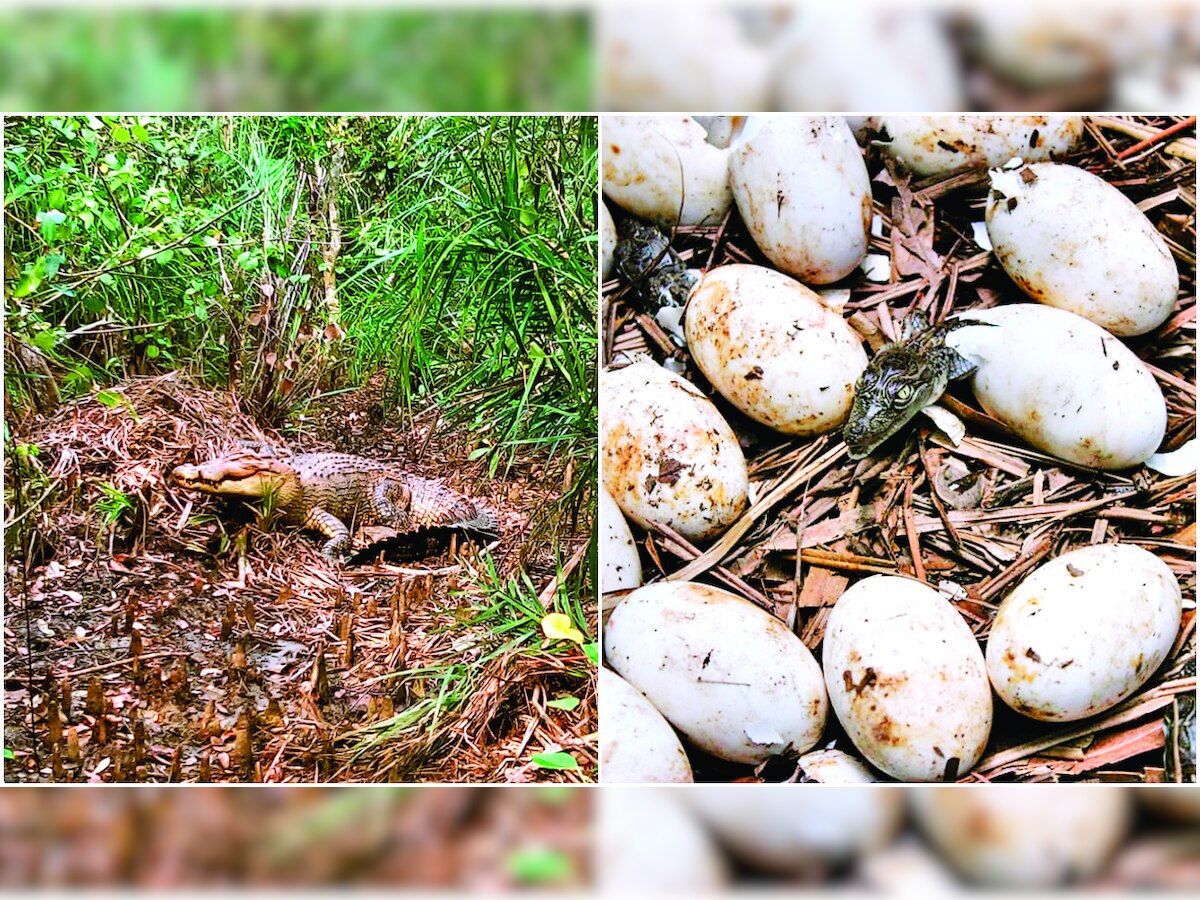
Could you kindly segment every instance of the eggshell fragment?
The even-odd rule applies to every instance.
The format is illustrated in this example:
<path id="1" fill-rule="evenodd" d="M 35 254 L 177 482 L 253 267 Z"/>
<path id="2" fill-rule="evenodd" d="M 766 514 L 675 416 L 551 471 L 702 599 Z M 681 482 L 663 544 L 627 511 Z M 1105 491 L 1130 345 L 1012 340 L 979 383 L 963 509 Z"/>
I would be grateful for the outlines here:
<path id="1" fill-rule="evenodd" d="M 721 222 L 733 201 L 728 176 L 728 151 L 708 143 L 705 129 L 690 116 L 619 115 L 603 117 L 602 177 L 604 195 L 628 212 L 667 228 L 680 224 L 695 225 Z"/>
<path id="2" fill-rule="evenodd" d="M 824 306 L 817 294 L 785 275 L 763 267 L 737 264 L 719 267 L 708 272 L 692 292 L 686 312 L 685 333 L 694 362 L 728 401 L 756 420 L 783 433 L 808 436 L 826 433 L 842 426 L 850 411 L 855 383 L 867 365 L 867 357 L 855 332 L 841 317 Z"/>
<path id="3" fill-rule="evenodd" d="M 925 584 L 896 576 L 873 576 L 856 583 L 838 599 L 828 619 L 823 648 L 824 677 L 833 709 L 855 746 L 875 767 L 903 781 L 932 781 L 958 777 L 970 770 L 981 754 L 988 739 L 992 717 L 992 700 L 982 653 L 970 629 L 950 603 Z"/>
<path id="4" fill-rule="evenodd" d="M 937 787 L 910 793 L 910 805 L 918 825 L 941 855 L 962 875 L 976 885 L 1006 888 L 1049 888 L 1094 875 L 1108 862 L 1130 827 L 1130 797 L 1122 787 L 1096 785 L 1081 787 L 1066 785 L 1024 784 L 1020 785 L 988 785 L 986 789 Z"/>
<path id="5" fill-rule="evenodd" d="M 1125 195 L 1096 175 L 1074 166 L 1039 162 L 1004 175 L 1004 190 L 997 190 L 996 174 L 986 213 L 987 230 L 997 259 L 1017 285 L 1034 300 L 1078 314 L 1118 336 L 1140 335 L 1159 327 L 1174 311 L 1179 288 L 1179 274 L 1167 243 L 1146 216 Z"/>
<path id="6" fill-rule="evenodd" d="M 958 328 L 947 337 L 947 343 L 979 365 L 970 385 L 984 409 L 1039 450 L 1077 465 L 1114 470 L 1141 464 L 1157 451 L 1167 428 L 1166 404 L 1157 382 L 1138 357 L 1109 332 L 1073 313 L 1039 304 L 1017 304 L 963 313 L 961 317 L 989 323 L 994 327 Z"/>
<path id="7" fill-rule="evenodd" d="M 837 116 L 778 116 L 765 118 L 750 117 L 739 140 L 732 146 L 729 164 L 730 180 L 739 212 L 757 246 L 781 270 L 809 284 L 828 284 L 854 271 L 866 254 L 872 215 L 870 180 L 861 152 L 845 119 Z"/>
<path id="8" fill-rule="evenodd" d="M 610 669 L 601 667 L 599 680 L 600 700 L 600 760 L 602 780 L 606 783 L 688 783 L 693 781 L 691 766 L 676 734 L 662 716 L 643 695 Z"/>
<path id="9" fill-rule="evenodd" d="M 797 768 L 807 781 L 828 784 L 860 784 L 873 783 L 879 780 L 860 760 L 840 750 L 830 749 L 811 752 L 797 759 Z"/>
<path id="10" fill-rule="evenodd" d="M 971 169 L 1000 166 L 1017 155 L 1028 162 L 1044 161 L 1069 152 L 1084 132 L 1082 116 L 978 115 L 888 116 L 880 117 L 880 125 L 891 139 L 882 145 L 888 153 L 901 162 L 917 177 L 944 176 Z"/>
<path id="11" fill-rule="evenodd" d="M 895 788 L 879 787 L 848 790 L 818 785 L 798 787 L 784 784 L 707 785 L 686 790 L 686 800 L 739 860 L 766 872 L 793 874 L 812 868 L 814 864 L 839 865 L 887 844 L 899 830 L 904 810 L 903 792 Z"/>
<path id="12" fill-rule="evenodd" d="M 599 514 L 601 537 L 601 557 L 602 561 L 601 584 L 602 593 L 626 590 L 638 587 L 642 582 L 642 570 L 638 549 L 628 525 L 618 506 L 606 490 L 601 490 Z"/>
<path id="13" fill-rule="evenodd" d="M 663 523 L 693 541 L 715 537 L 738 519 L 747 506 L 748 477 L 745 459 L 734 433 L 711 402 L 695 386 L 651 362 L 645 361 L 602 374 L 600 390 L 602 415 L 600 428 L 603 485 L 626 516 L 647 529 Z"/>
<path id="14" fill-rule="evenodd" d="M 696 583 L 667 583 L 650 584 L 631 593 L 614 609 L 604 629 L 605 661 L 645 697 L 690 743 L 719 758 L 742 763 L 759 763 L 774 755 L 805 752 L 817 743 L 824 727 L 828 707 L 819 667 L 808 648 L 782 622 L 746 600 L 724 591 Z"/>
<path id="15" fill-rule="evenodd" d="M 1106 711 L 1137 690 L 1166 659 L 1181 626 L 1181 588 L 1167 565 L 1149 551 L 1130 544 L 1103 544 L 1076 549 L 1038 567 L 1002 601 L 991 629 L 986 652 L 987 670 L 998 696 L 1014 710 L 1035 719 L 1056 722 L 1073 721 Z"/>

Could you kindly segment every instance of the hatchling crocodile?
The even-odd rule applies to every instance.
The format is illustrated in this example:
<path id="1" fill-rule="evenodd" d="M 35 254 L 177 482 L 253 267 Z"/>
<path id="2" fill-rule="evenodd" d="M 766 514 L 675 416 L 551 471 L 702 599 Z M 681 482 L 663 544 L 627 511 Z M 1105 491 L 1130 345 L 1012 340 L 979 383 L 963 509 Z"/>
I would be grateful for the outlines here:
<path id="1" fill-rule="evenodd" d="M 321 533 L 328 539 L 321 552 L 330 562 L 345 561 L 351 556 L 351 525 L 385 525 L 401 534 L 417 535 L 431 530 L 450 529 L 487 534 L 498 532 L 495 515 L 469 498 L 432 479 L 421 478 L 383 462 L 345 453 L 307 453 L 277 456 L 272 453 L 242 449 L 197 465 L 175 466 L 170 477 L 176 486 L 213 495 L 263 500 L 285 523 Z"/>
<path id="2" fill-rule="evenodd" d="M 895 434 L 918 413 L 936 403 L 945 392 L 950 381 L 966 377 L 976 370 L 976 363 L 947 344 L 946 336 L 959 327 L 991 325 L 968 318 L 956 318 L 942 324 L 931 325 L 925 313 L 914 310 L 902 321 L 900 339 L 884 347 L 874 357 L 856 384 L 853 403 L 842 433 L 852 459 L 862 459 Z"/>

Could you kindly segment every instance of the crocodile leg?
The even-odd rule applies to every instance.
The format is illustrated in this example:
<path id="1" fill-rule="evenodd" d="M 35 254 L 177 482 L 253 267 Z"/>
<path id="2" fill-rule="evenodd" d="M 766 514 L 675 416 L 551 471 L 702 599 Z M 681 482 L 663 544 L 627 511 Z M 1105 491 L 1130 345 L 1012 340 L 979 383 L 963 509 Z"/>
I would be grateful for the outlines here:
<path id="1" fill-rule="evenodd" d="M 381 480 L 376 484 L 372 493 L 372 504 L 381 521 L 401 532 L 409 530 L 411 523 L 412 492 L 407 485 L 397 479 L 387 478 Z"/>
<path id="2" fill-rule="evenodd" d="M 325 558 L 332 563 L 340 562 L 347 554 L 351 546 L 351 534 L 349 529 L 342 520 L 320 507 L 315 507 L 307 513 L 303 527 L 320 532 L 329 538 L 323 548 L 322 552 Z"/>

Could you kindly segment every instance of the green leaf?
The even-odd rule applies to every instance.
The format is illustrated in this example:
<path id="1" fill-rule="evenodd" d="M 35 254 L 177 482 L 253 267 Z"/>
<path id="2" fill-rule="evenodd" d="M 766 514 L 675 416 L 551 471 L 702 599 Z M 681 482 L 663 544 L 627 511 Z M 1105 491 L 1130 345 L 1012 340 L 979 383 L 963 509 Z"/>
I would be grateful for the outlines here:
<path id="1" fill-rule="evenodd" d="M 66 219 L 66 215 L 62 212 L 56 209 L 52 209 L 45 212 L 39 213 L 37 217 L 43 239 L 48 243 L 53 243 L 59 225 Z"/>
<path id="2" fill-rule="evenodd" d="M 51 278 L 57 274 L 61 265 L 66 259 L 65 255 L 52 253 L 47 255 L 44 259 L 44 273 L 46 278 Z"/>
<path id="3" fill-rule="evenodd" d="M 558 709 L 565 711 L 571 711 L 577 708 L 581 702 L 579 698 L 574 696 L 566 696 L 550 701 L 548 701 L 546 705 L 551 708 Z"/>
<path id="4" fill-rule="evenodd" d="M 562 851 L 551 848 L 526 848 L 513 852 L 507 859 L 507 870 L 516 882 L 527 884 L 544 884 L 569 880 L 575 874 L 575 867 L 570 857 Z"/>
<path id="5" fill-rule="evenodd" d="M 157 253 L 154 258 L 156 263 L 163 265 L 170 263 L 174 256 L 174 250 L 170 249 L 165 249 Z"/>
<path id="6" fill-rule="evenodd" d="M 112 136 L 113 140 L 119 143 L 127 143 L 130 139 L 129 129 L 119 126 L 112 129 Z"/>
<path id="7" fill-rule="evenodd" d="M 534 764 L 542 768 L 554 770 L 567 770 L 579 768 L 578 762 L 573 755 L 565 751 L 557 751 L 548 753 L 535 754 L 530 758 Z"/>
<path id="8" fill-rule="evenodd" d="M 3 758 L 7 760 L 15 760 L 15 756 L 14 752 L 7 747 L 3 749 Z"/>
<path id="9" fill-rule="evenodd" d="M 88 313 L 96 315 L 102 314 L 106 311 L 107 305 L 105 298 L 97 294 L 90 294 L 82 299 L 82 303 L 84 308 Z"/>
<path id="10" fill-rule="evenodd" d="M 40 350 L 47 353 L 53 350 L 57 345 L 62 337 L 57 329 L 46 329 L 36 333 L 31 339 L 31 343 Z"/>
<path id="11" fill-rule="evenodd" d="M 152 359 L 157 358 L 160 354 L 160 348 L 155 344 L 148 344 L 145 349 L 145 353 L 146 357 Z"/>
<path id="12" fill-rule="evenodd" d="M 592 663 L 598 665 L 599 663 L 599 646 L 597 642 L 592 642 L 590 643 L 584 644 L 582 648 L 585 654 Z"/>
<path id="13" fill-rule="evenodd" d="M 135 125 L 132 129 L 132 135 L 140 142 L 147 142 L 149 139 L 149 134 L 146 128 L 141 125 Z"/>
<path id="14" fill-rule="evenodd" d="M 97 401 L 109 408 L 114 408 L 126 404 L 126 400 L 120 392 L 112 389 L 104 389 L 96 393 Z"/>
<path id="15" fill-rule="evenodd" d="M 491 452 L 492 448 L 487 446 L 481 446 L 470 452 L 468 459 L 469 461 L 473 461 L 485 457 Z"/>

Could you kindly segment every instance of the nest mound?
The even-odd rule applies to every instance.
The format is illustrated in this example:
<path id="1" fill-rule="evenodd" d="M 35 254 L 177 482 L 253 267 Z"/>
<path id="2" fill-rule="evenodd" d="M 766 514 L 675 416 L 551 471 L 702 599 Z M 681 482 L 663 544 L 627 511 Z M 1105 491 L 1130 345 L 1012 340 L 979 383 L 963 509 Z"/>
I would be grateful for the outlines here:
<path id="1" fill-rule="evenodd" d="M 583 655 L 512 653 L 481 609 L 480 579 L 502 582 L 524 572 L 536 583 L 552 582 L 559 562 L 552 547 L 523 547 L 524 524 L 556 487 L 540 483 L 536 467 L 491 480 L 461 436 L 441 427 L 436 410 L 407 423 L 380 415 L 379 383 L 314 405 L 282 434 L 262 429 L 240 409 L 235 393 L 207 388 L 180 372 L 134 379 L 60 407 L 35 421 L 16 443 L 38 450 L 6 458 L 6 477 L 26 480 L 30 511 L 8 510 L 10 524 L 23 516 L 24 546 L 10 547 L 6 577 L 6 743 L 18 756 L 5 767 L 9 780 L 103 781 L 574 780 L 579 772 L 554 773 L 528 764 L 531 750 L 571 748 L 584 765 L 594 753 L 582 736 L 594 732 L 594 696 Z M 293 530 L 262 530 L 248 505 L 178 493 L 164 480 L 173 466 L 218 455 L 248 440 L 309 451 L 340 450 L 390 458 L 479 498 L 498 512 L 504 534 L 485 557 L 468 544 L 412 566 L 377 565 L 336 571 L 324 562 L 312 537 Z M 544 708 L 545 700 L 564 690 L 581 697 L 583 709 L 571 716 Z M 586 538 L 569 534 L 560 552 L 580 551 Z"/>

